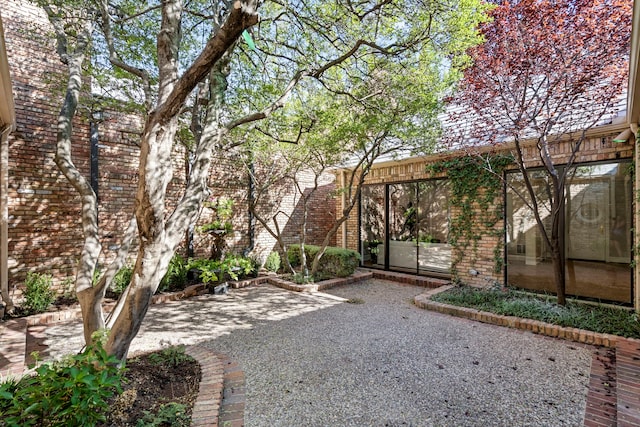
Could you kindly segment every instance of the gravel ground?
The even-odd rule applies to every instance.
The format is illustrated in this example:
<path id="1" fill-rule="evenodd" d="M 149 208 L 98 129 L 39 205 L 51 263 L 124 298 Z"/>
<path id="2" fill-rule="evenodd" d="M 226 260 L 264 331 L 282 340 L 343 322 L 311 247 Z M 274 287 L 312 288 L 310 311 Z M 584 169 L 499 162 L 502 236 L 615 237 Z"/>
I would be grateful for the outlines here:
<path id="1" fill-rule="evenodd" d="M 245 372 L 247 385 L 246 426 L 575 426 L 582 425 L 591 358 L 590 350 L 568 342 L 420 310 L 411 302 L 424 289 L 377 280 L 369 281 L 332 289 L 328 294 L 299 294 L 266 285 L 237 290 L 223 296 L 209 295 L 151 307 L 140 333 L 132 344 L 131 353 L 159 348 L 168 344 L 202 344 L 229 355 L 240 363 Z M 80 324 L 71 323 L 50 327 L 46 330 L 49 355 L 56 356 L 76 350 L 80 344 Z M 354 299 L 353 303 L 345 303 L 343 299 Z"/>
<path id="2" fill-rule="evenodd" d="M 363 283 L 336 288 L 329 293 L 348 299 L 361 299 L 361 304 L 339 304 L 285 319 L 261 324 L 206 342 L 207 346 L 230 355 L 243 366 L 247 380 L 246 426 L 577 426 L 582 424 L 591 358 L 589 350 L 570 343 L 421 310 L 411 304 L 412 298 L 424 290 L 374 279 Z"/>

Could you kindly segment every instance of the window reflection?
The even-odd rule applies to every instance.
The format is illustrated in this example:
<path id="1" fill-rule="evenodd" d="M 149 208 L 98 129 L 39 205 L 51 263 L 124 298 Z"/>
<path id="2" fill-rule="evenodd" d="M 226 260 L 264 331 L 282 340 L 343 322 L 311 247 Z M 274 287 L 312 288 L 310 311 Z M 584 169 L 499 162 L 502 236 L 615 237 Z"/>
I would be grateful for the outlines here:
<path id="1" fill-rule="evenodd" d="M 363 188 L 361 200 L 360 221 L 361 250 L 364 266 L 416 273 L 439 273 L 448 276 L 451 265 L 451 248 L 448 242 L 449 216 L 448 205 L 448 180 L 433 180 L 416 182 L 367 186 Z M 387 230 L 389 238 L 385 240 Z"/>
<path id="2" fill-rule="evenodd" d="M 630 238 L 632 203 L 631 178 L 628 172 L 629 162 L 583 165 L 572 169 L 566 188 L 564 233 L 565 237 L 565 253 L 567 260 L 567 294 L 623 302 L 631 302 L 631 243 Z M 507 177 L 508 186 L 506 203 L 507 225 L 507 282 L 515 286 L 542 291 L 556 292 L 552 276 L 550 253 L 537 226 L 522 177 L 519 173 L 510 173 Z M 533 171 L 530 175 L 540 209 L 542 223 L 548 230 L 551 225 L 549 199 L 550 183 L 543 171 Z"/>

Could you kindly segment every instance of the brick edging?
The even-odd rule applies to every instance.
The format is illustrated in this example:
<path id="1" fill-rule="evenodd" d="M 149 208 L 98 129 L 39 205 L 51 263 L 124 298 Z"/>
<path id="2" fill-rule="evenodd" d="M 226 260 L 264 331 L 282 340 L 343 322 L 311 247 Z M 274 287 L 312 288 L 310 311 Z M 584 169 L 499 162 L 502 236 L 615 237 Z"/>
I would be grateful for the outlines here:
<path id="1" fill-rule="evenodd" d="M 619 340 L 624 339 L 640 342 L 640 340 L 625 338 L 616 335 L 601 333 L 570 327 L 565 327 L 531 319 L 527 319 L 511 316 L 500 315 L 471 308 L 455 306 L 433 301 L 429 298 L 436 294 L 448 290 L 452 286 L 443 286 L 414 297 L 414 304 L 420 308 L 491 324 L 529 331 L 534 333 L 551 337 L 564 339 L 585 344 L 601 346 L 614 349 Z"/>
<path id="2" fill-rule="evenodd" d="M 326 290 L 337 286 L 355 283 L 375 277 L 371 272 L 359 271 L 348 277 L 342 278 L 336 278 L 312 284 L 302 285 L 277 277 L 268 277 L 267 282 L 274 286 L 288 290 L 298 292 L 314 292 Z"/>
<path id="3" fill-rule="evenodd" d="M 194 358 L 200 364 L 202 375 L 197 398 L 193 406 L 191 421 L 191 427 L 211 427 L 240 426 L 244 424 L 245 392 L 245 376 L 238 363 L 232 360 L 226 355 L 214 352 L 197 344 L 186 348 L 185 352 Z"/>
<path id="4" fill-rule="evenodd" d="M 616 361 L 615 351 L 612 349 L 602 349 L 598 348 L 593 351 L 591 365 L 589 381 L 583 425 L 587 427 L 610 426 L 617 425 L 617 393 L 615 365 Z"/>

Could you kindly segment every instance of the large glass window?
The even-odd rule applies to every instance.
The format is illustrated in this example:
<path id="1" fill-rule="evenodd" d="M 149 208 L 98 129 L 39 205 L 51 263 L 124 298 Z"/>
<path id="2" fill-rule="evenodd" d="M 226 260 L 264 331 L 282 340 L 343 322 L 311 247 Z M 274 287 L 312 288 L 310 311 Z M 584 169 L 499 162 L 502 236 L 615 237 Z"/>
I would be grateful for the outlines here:
<path id="1" fill-rule="evenodd" d="M 360 212 L 360 229 L 361 252 L 363 256 L 363 265 L 378 268 L 383 268 L 411 273 L 426 274 L 438 273 L 448 275 L 451 267 L 451 248 L 448 242 L 449 215 L 448 210 L 448 182 L 443 180 L 365 186 L 362 192 Z"/>
<path id="2" fill-rule="evenodd" d="M 364 266 L 373 267 L 379 267 L 384 266 L 384 252 L 379 256 L 384 244 L 386 235 L 385 228 L 385 185 L 371 185 L 363 187 L 361 194 L 360 217 L 361 228 L 360 233 L 362 262 Z"/>
<path id="3" fill-rule="evenodd" d="M 577 166 L 571 170 L 566 188 L 564 230 L 566 263 L 566 294 L 622 302 L 631 302 L 631 260 L 632 188 L 628 162 L 611 163 Z M 507 282 L 513 286 L 542 291 L 555 292 L 550 254 L 531 209 L 531 204 L 520 173 L 510 173 L 507 177 L 508 188 L 506 202 L 507 230 Z M 549 183 L 546 174 L 541 171 L 532 171 L 529 176 L 536 193 L 542 223 L 547 230 L 550 226 Z"/>

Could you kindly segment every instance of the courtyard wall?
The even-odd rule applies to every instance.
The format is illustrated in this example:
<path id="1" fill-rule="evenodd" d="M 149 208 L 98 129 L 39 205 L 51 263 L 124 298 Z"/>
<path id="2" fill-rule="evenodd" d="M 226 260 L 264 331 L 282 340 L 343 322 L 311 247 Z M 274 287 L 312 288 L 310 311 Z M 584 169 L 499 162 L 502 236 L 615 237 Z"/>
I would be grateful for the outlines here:
<path id="1" fill-rule="evenodd" d="M 14 296 L 19 295 L 27 271 L 51 274 L 59 290 L 73 279 L 82 244 L 79 197 L 55 165 L 56 127 L 65 81 L 65 68 L 58 58 L 46 14 L 27 0 L 8 0 L 3 2 L 2 14 L 16 106 L 16 130 L 9 136 L 9 223 L 8 236 L 9 284 Z M 100 121 L 94 123 L 98 129 L 98 184 L 100 236 L 103 244 L 102 264 L 109 262 L 119 247 L 121 237 L 132 215 L 138 175 L 139 136 L 143 125 L 141 115 L 104 111 Z M 225 153 L 214 160 L 209 182 L 213 197 L 228 196 L 234 199 L 233 233 L 228 242 L 228 251 L 248 254 L 263 259 L 274 249 L 275 240 L 256 223 L 252 234 L 248 210 L 249 176 L 233 153 Z M 311 203 L 309 243 L 318 243 L 331 225 L 334 217 L 333 176 L 328 174 Z M 75 165 L 89 180 L 91 157 L 90 147 L 91 113 L 90 108 L 83 104 L 75 118 L 72 139 L 72 154 Z M 300 234 L 301 202 L 294 188 L 283 188 L 280 210 L 286 214 L 280 220 L 288 243 L 295 243 Z M 181 196 L 186 182 L 185 171 L 186 159 L 184 147 L 175 148 L 173 161 L 174 175 L 168 190 L 169 205 L 174 204 Z M 193 234 L 194 256 L 207 257 L 210 252 L 210 237 L 197 232 L 198 226 L 210 220 L 205 208 Z M 312 186 L 313 175 L 302 176 L 303 188 Z M 186 256 L 186 235 L 185 243 L 179 252 Z M 86 92 L 90 91 L 86 80 Z"/>

